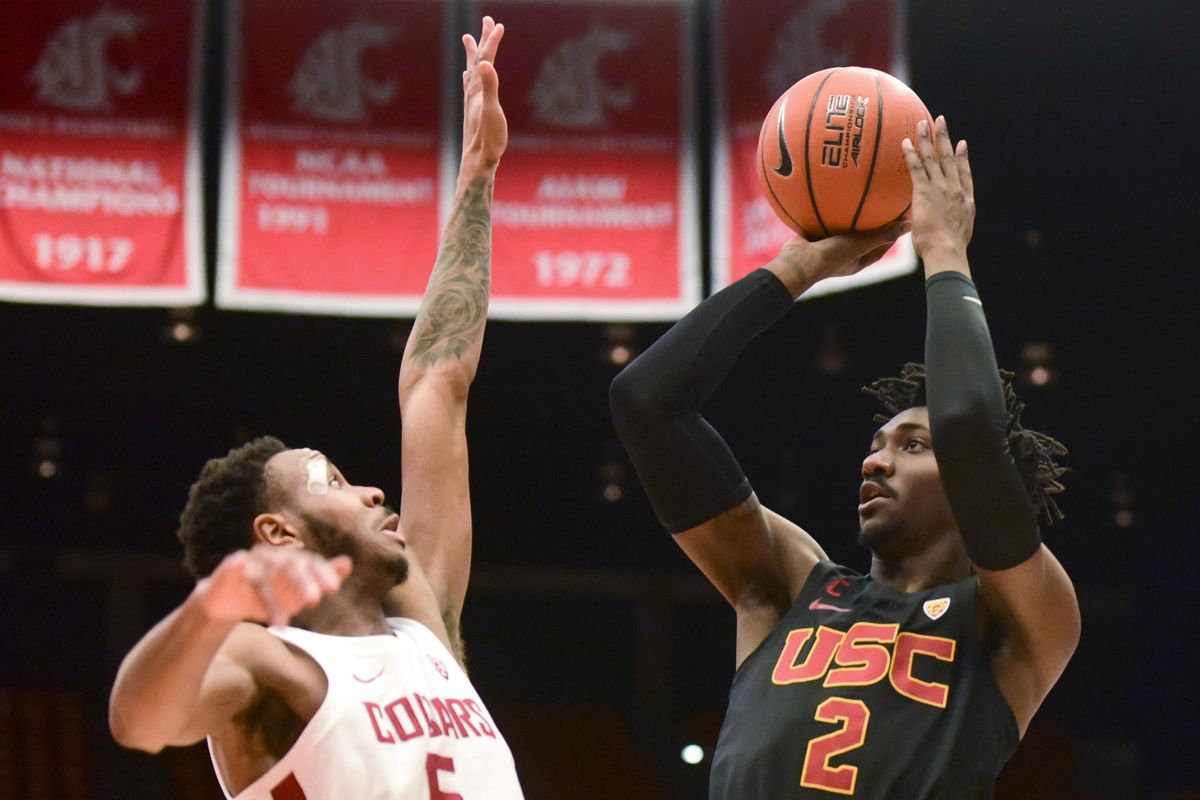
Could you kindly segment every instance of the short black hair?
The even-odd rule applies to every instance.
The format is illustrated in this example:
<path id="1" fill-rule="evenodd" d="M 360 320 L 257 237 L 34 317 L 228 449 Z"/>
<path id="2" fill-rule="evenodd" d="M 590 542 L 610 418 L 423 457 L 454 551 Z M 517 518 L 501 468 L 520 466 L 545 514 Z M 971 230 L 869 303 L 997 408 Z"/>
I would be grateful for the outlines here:
<path id="1" fill-rule="evenodd" d="M 1016 395 L 1013 383 L 1016 374 L 1000 368 L 999 375 L 1003 388 L 1003 395 L 1007 416 L 1006 429 L 1009 448 L 1038 518 L 1045 525 L 1053 524 L 1064 517 L 1053 496 L 1064 492 L 1065 488 L 1059 479 L 1068 469 L 1055 462 L 1055 457 L 1068 454 L 1065 446 L 1048 435 L 1021 427 L 1021 416 L 1026 406 Z M 880 378 L 862 390 L 876 398 L 887 413 L 874 416 L 874 422 L 884 424 L 892 417 L 906 409 L 927 404 L 925 393 L 926 375 L 924 364 L 910 362 L 905 364 L 899 377 Z"/>
<path id="2" fill-rule="evenodd" d="M 181 516 L 177 535 L 184 548 L 184 565 L 197 580 L 211 574 L 227 555 L 250 546 L 252 542 L 252 527 L 255 516 L 268 510 L 271 488 L 266 472 L 266 465 L 269 459 L 288 448 L 277 437 L 261 436 L 229 451 L 225 456 L 208 460 L 189 490 L 187 502 Z"/>

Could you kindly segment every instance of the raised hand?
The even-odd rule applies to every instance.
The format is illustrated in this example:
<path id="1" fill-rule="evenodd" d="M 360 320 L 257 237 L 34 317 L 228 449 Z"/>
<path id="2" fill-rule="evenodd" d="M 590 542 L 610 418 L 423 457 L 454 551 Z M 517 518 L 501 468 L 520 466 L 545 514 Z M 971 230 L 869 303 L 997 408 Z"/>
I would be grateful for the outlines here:
<path id="1" fill-rule="evenodd" d="M 485 169 L 493 169 L 506 149 L 508 135 L 506 119 L 498 97 L 499 78 L 494 65 L 497 50 L 504 33 L 504 25 L 495 23 L 491 16 L 484 16 L 478 42 L 468 33 L 462 37 L 466 58 L 466 68 L 462 74 L 464 97 L 463 138 L 463 166 L 470 165 Z"/>
<path id="2" fill-rule="evenodd" d="M 967 263 L 966 248 L 972 236 L 975 213 L 972 175 L 965 141 L 959 141 L 956 148 L 952 146 L 944 115 L 936 119 L 936 142 L 927 121 L 918 122 L 916 144 L 906 138 L 902 145 L 913 186 L 913 200 L 911 214 L 914 247 L 925 263 L 927 274 L 950 269 L 965 271 Z"/>
<path id="3" fill-rule="evenodd" d="M 284 625 L 301 610 L 317 605 L 325 596 L 337 592 L 353 565 L 346 555 L 327 560 L 303 549 L 259 545 L 250 550 L 239 551 L 226 557 L 212 574 L 198 583 L 195 590 L 209 619 L 224 621 L 257 621 L 275 625 Z"/>
<path id="4" fill-rule="evenodd" d="M 876 230 L 835 235 L 812 243 L 802 235 L 797 235 L 784 245 L 779 254 L 768 266 L 784 283 L 796 298 L 813 284 L 825 278 L 852 275 L 878 261 L 908 228 L 907 222 L 899 221 Z"/>

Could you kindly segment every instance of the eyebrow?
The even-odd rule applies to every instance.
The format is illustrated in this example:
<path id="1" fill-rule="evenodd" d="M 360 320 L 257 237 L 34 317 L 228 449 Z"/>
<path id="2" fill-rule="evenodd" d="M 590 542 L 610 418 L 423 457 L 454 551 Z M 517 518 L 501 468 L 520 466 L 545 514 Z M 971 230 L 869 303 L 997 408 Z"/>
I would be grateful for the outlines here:
<path id="1" fill-rule="evenodd" d="M 918 430 L 927 432 L 931 432 L 928 426 L 919 423 L 905 422 L 897 425 L 895 430 L 906 431 L 914 431 Z M 878 429 L 872 437 L 872 443 L 884 435 L 883 429 Z"/>

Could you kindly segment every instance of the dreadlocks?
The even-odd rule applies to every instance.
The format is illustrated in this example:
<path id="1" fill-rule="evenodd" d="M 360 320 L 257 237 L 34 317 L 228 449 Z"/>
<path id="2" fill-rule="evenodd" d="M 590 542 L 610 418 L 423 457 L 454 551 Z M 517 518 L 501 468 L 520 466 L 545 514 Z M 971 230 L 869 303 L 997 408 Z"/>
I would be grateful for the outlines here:
<path id="1" fill-rule="evenodd" d="M 1020 419 L 1026 405 L 1017 398 L 1013 385 L 1014 373 L 1001 369 L 999 373 L 1003 387 L 1003 395 L 1007 416 L 1007 443 L 1037 516 L 1042 523 L 1050 525 L 1064 517 L 1053 497 L 1066 489 L 1058 480 L 1068 469 L 1055 462 L 1055 457 L 1068 453 L 1064 445 L 1048 435 L 1023 428 Z M 887 413 L 875 415 L 874 422 L 884 424 L 893 416 L 909 408 L 926 404 L 925 389 L 925 367 L 922 363 L 905 363 L 899 377 L 881 378 L 862 388 L 864 392 L 875 397 Z"/>

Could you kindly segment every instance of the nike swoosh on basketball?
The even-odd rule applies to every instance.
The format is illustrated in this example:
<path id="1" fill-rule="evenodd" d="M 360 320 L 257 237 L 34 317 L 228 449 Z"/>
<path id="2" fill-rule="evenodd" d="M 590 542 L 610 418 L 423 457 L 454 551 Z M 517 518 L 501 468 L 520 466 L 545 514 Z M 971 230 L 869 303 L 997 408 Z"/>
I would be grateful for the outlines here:
<path id="1" fill-rule="evenodd" d="M 369 683 L 374 681 L 379 678 L 384 670 L 382 665 L 379 670 L 373 677 L 367 678 L 362 678 L 357 675 L 352 673 L 352 677 L 357 681 L 361 683 Z"/>
<path id="2" fill-rule="evenodd" d="M 776 173 L 783 177 L 787 177 L 791 175 L 793 171 L 793 165 L 786 141 L 784 124 L 787 101 L 786 95 L 778 113 L 777 128 L 778 141 L 781 153 L 780 162 L 779 166 L 773 168 Z"/>
<path id="3" fill-rule="evenodd" d="M 809 609 L 814 611 L 821 610 L 828 611 L 849 612 L 853 609 L 846 608 L 824 603 L 818 600 L 814 600 L 809 606 Z"/>

